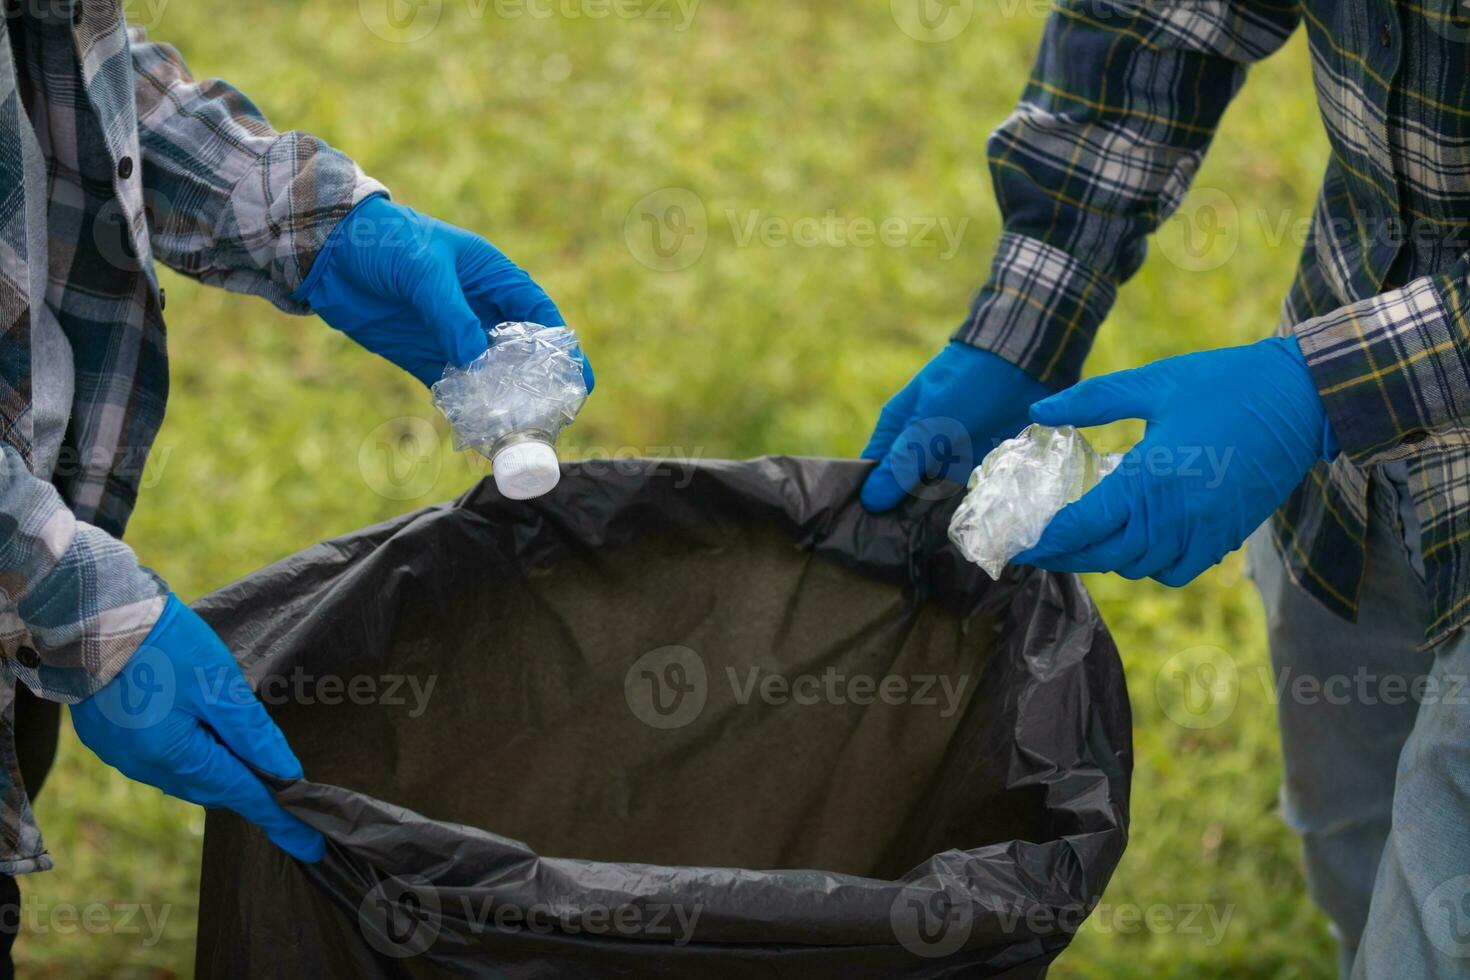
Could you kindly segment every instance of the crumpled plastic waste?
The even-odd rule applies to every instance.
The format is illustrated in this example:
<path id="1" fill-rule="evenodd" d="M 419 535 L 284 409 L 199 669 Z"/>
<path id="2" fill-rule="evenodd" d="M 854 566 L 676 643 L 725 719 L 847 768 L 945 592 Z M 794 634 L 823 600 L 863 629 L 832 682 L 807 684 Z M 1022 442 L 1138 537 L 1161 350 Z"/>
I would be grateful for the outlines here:
<path id="1" fill-rule="evenodd" d="M 433 401 L 450 422 L 455 450 L 473 449 L 490 458 L 505 440 L 520 433 L 533 433 L 552 445 L 562 429 L 573 421 L 587 396 L 575 335 L 568 327 L 548 327 L 532 323 L 502 323 L 489 332 L 490 347 L 466 367 L 447 366 L 441 379 L 432 386 Z"/>
<path id="2" fill-rule="evenodd" d="M 1035 423 L 989 452 L 969 478 L 966 496 L 952 517 L 948 535 L 966 559 L 979 566 L 997 580 L 1006 564 L 1017 554 L 1035 545 L 1057 512 L 1089 491 L 1122 460 L 1121 454 L 1100 455 L 1073 426 L 1050 427 Z"/>

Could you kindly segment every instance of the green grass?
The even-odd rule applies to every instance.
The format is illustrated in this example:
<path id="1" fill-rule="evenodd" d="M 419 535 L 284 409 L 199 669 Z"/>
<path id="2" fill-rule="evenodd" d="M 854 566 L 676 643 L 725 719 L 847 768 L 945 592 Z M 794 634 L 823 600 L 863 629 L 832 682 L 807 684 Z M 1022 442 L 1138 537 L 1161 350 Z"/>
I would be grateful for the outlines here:
<path id="1" fill-rule="evenodd" d="M 385 2 L 226 2 L 156 3 L 129 8 L 185 53 L 196 72 L 227 78 L 251 95 L 279 127 L 308 128 L 348 151 L 408 204 L 484 233 L 536 274 L 578 329 L 598 369 L 599 389 L 567 439 L 570 456 L 630 452 L 736 457 L 766 453 L 856 455 L 881 404 L 948 336 L 984 273 L 998 224 L 982 144 L 1020 92 L 1041 28 L 1031 4 L 980 5 L 970 26 L 948 43 L 920 43 L 896 28 L 888 4 L 730 2 L 698 6 L 684 31 L 676 19 L 502 16 L 519 4 L 446 3 L 432 33 L 411 43 L 390 43 L 366 28 Z M 1305 896 L 1295 842 L 1278 818 L 1275 708 L 1256 671 L 1266 663 L 1261 615 L 1238 554 L 1183 591 L 1098 577 L 1089 581 L 1126 659 L 1137 727 L 1132 842 L 1104 903 L 1055 971 L 1063 977 L 1330 976 L 1333 954 L 1324 921 Z M 457 493 L 484 471 L 453 453 L 422 388 L 319 324 L 165 274 L 174 378 L 169 414 L 129 539 L 189 599 L 313 542 Z M 1327 153 L 1313 106 L 1301 37 L 1257 72 L 1228 117 L 1198 184 L 1234 202 L 1235 252 L 1180 263 L 1183 227 L 1170 225 L 1142 274 L 1125 289 L 1088 366 L 1094 374 L 1189 350 L 1249 341 L 1270 331 L 1300 245 L 1278 222 L 1304 219 Z M 29 976 L 171 976 L 191 973 L 201 814 L 106 770 L 67 735 L 61 761 L 37 809 L 58 868 L 26 882 L 32 929 L 18 949 Z M 796 245 L 739 236 L 749 219 L 821 217 L 968 220 L 957 247 Z M 650 270 L 636 212 L 625 240 L 625 220 L 637 201 L 666 186 L 691 190 L 706 214 L 705 252 L 683 271 Z M 1170 658 L 1203 645 L 1221 649 L 1238 668 L 1235 709 L 1211 728 L 1181 726 Z M 72 927 L 60 904 L 142 905 L 166 918 L 162 934 Z M 384 482 L 377 464 L 380 441 L 425 431 L 435 433 L 434 452 L 398 459 L 400 483 Z M 1230 917 L 1222 936 L 1133 918 L 1158 904 L 1178 918 L 1198 904 Z M 558 0 L 550 10 L 593 11 L 578 0 Z M 1127 440 L 1121 429 L 1102 438 L 1110 449 Z"/>

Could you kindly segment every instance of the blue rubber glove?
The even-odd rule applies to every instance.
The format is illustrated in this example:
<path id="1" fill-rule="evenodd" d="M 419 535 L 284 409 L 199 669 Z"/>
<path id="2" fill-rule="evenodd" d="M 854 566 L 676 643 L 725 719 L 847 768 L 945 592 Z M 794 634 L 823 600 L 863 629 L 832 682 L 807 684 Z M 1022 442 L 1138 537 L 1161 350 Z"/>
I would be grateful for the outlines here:
<path id="1" fill-rule="evenodd" d="M 205 807 L 227 807 L 263 829 L 278 846 L 301 861 L 316 862 L 326 849 L 322 835 L 284 811 L 247 764 L 276 777 L 301 778 L 302 768 L 285 739 L 249 687 L 234 659 L 212 628 L 172 594 L 157 623 L 121 672 L 91 697 L 71 706 L 72 723 L 81 741 L 107 763 L 131 779 L 154 786 L 167 794 Z"/>
<path id="2" fill-rule="evenodd" d="M 301 287 L 293 295 L 330 325 L 429 385 L 439 380 L 447 363 L 463 367 L 487 349 L 487 331 L 500 323 L 523 321 L 549 326 L 566 325 L 554 302 L 530 277 L 484 238 L 378 196 L 359 203 L 334 229 Z M 591 368 L 583 356 L 583 372 L 589 393 L 595 384 Z"/>
<path id="3" fill-rule="evenodd" d="M 1284 501 L 1319 459 L 1334 456 L 1337 449 L 1325 411 L 1296 339 L 1289 337 L 1166 359 L 1141 367 L 1088 380 L 1032 406 L 1031 418 L 1046 425 L 1093 426 L 1131 417 L 1147 420 L 1145 435 L 1114 471 L 1078 501 L 1060 510 L 1037 544 L 1013 560 L 1056 571 L 1114 571 L 1132 580 L 1149 576 L 1169 586 L 1185 585 L 1236 548 Z"/>
<path id="4" fill-rule="evenodd" d="M 1027 423 L 1027 406 L 1051 393 L 1049 389 L 1026 372 L 996 354 L 954 340 L 920 370 L 910 382 L 884 405 L 873 434 L 861 457 L 881 462 L 868 476 L 861 491 L 861 503 L 870 512 L 884 512 L 896 506 L 908 493 L 922 493 L 930 481 L 949 480 L 964 483 L 975 465 L 998 443 L 1017 434 Z"/>

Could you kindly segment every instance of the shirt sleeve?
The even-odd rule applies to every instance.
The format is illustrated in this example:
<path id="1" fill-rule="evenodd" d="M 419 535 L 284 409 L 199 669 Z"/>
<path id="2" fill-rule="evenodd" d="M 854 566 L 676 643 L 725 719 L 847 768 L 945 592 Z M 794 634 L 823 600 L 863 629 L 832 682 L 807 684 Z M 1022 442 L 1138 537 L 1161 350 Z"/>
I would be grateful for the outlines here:
<path id="1" fill-rule="evenodd" d="M 1442 448 L 1448 442 L 1463 444 L 1463 437 L 1444 430 L 1464 427 L 1470 407 L 1470 258 L 1468 254 L 1445 274 L 1418 278 L 1399 288 L 1340 307 L 1330 313 L 1298 323 L 1294 329 L 1342 451 L 1359 464 L 1374 464 Z"/>
<path id="2" fill-rule="evenodd" d="M 1144 261 L 1146 239 L 1182 202 L 1228 102 L 1243 83 L 1247 66 L 1280 48 L 1300 18 L 1290 0 L 1057 0 L 1044 31 L 1041 49 L 1018 107 L 988 139 L 988 160 L 1004 226 L 989 276 L 955 338 L 1001 355 L 1056 389 L 1076 382 L 1099 325 L 1115 300 L 1117 286 L 1134 274 Z"/>
<path id="3" fill-rule="evenodd" d="M 196 80 L 172 45 L 148 42 L 141 28 L 129 29 L 142 165 L 141 171 L 153 253 L 159 260 L 182 274 L 235 291 L 262 295 L 287 312 L 308 314 L 309 308 L 289 295 L 299 287 L 336 223 L 359 201 L 387 190 L 362 172 L 352 160 L 309 133 L 274 131 L 258 108 L 237 89 L 217 79 Z"/>
<path id="4" fill-rule="evenodd" d="M 0 445 L 0 646 L 4 669 L 44 698 L 72 703 L 92 695 L 116 675 L 147 636 L 164 607 L 169 589 L 158 576 L 140 566 L 133 552 L 120 540 L 74 517 L 51 484 L 35 477 L 12 446 Z"/>

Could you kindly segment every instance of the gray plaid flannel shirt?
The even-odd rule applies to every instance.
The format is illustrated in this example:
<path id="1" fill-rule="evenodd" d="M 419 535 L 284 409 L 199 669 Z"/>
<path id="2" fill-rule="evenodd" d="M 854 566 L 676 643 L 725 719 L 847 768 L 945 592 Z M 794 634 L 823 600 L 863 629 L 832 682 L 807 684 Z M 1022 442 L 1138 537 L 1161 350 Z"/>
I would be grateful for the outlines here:
<path id="1" fill-rule="evenodd" d="M 0 26 L 0 798 L 0 872 L 15 874 L 51 867 L 16 764 L 13 721 L 14 684 L 22 681 L 43 697 L 70 702 L 89 696 L 113 677 L 152 628 L 168 589 L 119 539 L 134 504 L 144 461 L 163 418 L 168 377 L 161 295 L 152 265 L 154 258 L 200 281 L 262 296 L 291 313 L 309 312 L 291 299 L 336 222 L 364 197 L 385 191 L 350 160 L 308 133 L 276 133 L 247 97 L 220 80 L 194 80 L 176 51 L 128 29 L 118 0 L 7 0 Z M 72 346 L 77 379 L 72 418 L 51 483 L 32 476 L 31 309 L 48 302 Z M 46 158 L 46 187 L 25 182 L 20 139 L 28 117 Z M 27 240 L 26 210 L 40 194 L 46 203 L 46 241 Z M 47 256 L 49 279 L 45 296 L 29 295 L 28 256 Z"/>

